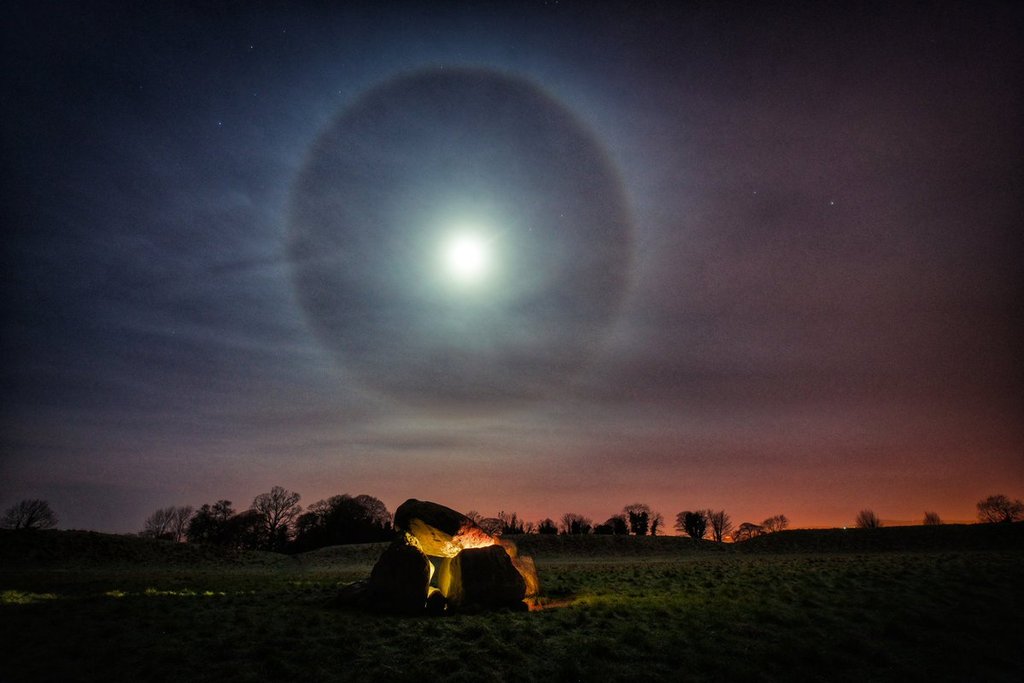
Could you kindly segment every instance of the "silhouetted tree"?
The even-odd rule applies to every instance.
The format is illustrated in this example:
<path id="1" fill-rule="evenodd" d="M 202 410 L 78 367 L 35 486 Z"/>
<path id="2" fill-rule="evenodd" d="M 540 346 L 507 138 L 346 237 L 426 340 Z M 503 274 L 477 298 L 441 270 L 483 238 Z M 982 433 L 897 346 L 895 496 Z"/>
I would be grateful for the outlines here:
<path id="1" fill-rule="evenodd" d="M 1011 501 L 1006 495 L 998 494 L 989 497 L 977 503 L 978 515 L 980 521 L 987 523 L 1013 522 L 1024 520 L 1024 503 L 1019 499 Z"/>
<path id="2" fill-rule="evenodd" d="M 358 517 L 367 525 L 386 534 L 392 532 L 392 515 L 381 500 L 368 494 L 360 494 L 353 498 L 354 505 L 358 507 Z"/>
<path id="3" fill-rule="evenodd" d="M 537 533 L 545 535 L 557 534 L 558 530 L 557 526 L 553 520 L 549 518 L 546 518 L 538 523 L 536 529 Z"/>
<path id="4" fill-rule="evenodd" d="M 140 535 L 146 537 L 164 539 L 170 540 L 167 531 L 173 511 L 173 507 L 156 509 L 144 522 L 144 527 Z"/>
<path id="5" fill-rule="evenodd" d="M 218 545 L 230 545 L 232 541 L 230 536 L 232 531 L 227 524 L 235 513 L 230 500 L 220 500 L 215 503 L 202 505 L 189 522 L 186 532 L 187 541 L 194 543 Z"/>
<path id="6" fill-rule="evenodd" d="M 268 542 L 261 514 L 255 510 L 251 509 L 236 514 L 229 500 L 220 500 L 213 504 L 204 504 L 189 520 L 185 534 L 189 542 L 219 546 L 236 549 L 255 550 L 264 548 Z"/>
<path id="7" fill-rule="evenodd" d="M 651 511 L 648 505 L 640 503 L 635 503 L 624 506 L 622 513 L 628 521 L 630 533 L 641 536 L 647 535 L 650 525 Z"/>
<path id="8" fill-rule="evenodd" d="M 336 543 L 358 543 L 371 542 L 388 539 L 392 531 L 392 516 L 382 501 L 365 493 L 351 498 L 345 496 L 333 507 L 328 526 L 336 532 Z"/>
<path id="9" fill-rule="evenodd" d="M 184 506 L 176 506 L 173 511 L 170 525 L 168 530 L 172 538 L 176 542 L 183 542 L 186 540 L 188 526 L 194 513 L 194 508 L 189 504 Z"/>
<path id="10" fill-rule="evenodd" d="M 923 525 L 941 525 L 942 523 L 940 516 L 935 512 L 930 512 L 926 511 L 924 514 Z"/>
<path id="11" fill-rule="evenodd" d="M 763 526 L 749 522 L 742 522 L 733 534 L 733 540 L 736 542 L 744 541 L 762 535 L 764 532 Z"/>
<path id="12" fill-rule="evenodd" d="M 392 532 L 392 517 L 383 502 L 373 496 L 365 495 L 353 496 L 342 494 L 314 503 L 296 519 L 293 548 L 297 551 L 305 551 L 332 545 L 375 542 L 389 539 Z"/>
<path id="13" fill-rule="evenodd" d="M 596 525 L 593 530 L 593 533 L 603 535 L 627 535 L 629 532 L 628 524 L 625 515 L 615 515 L 607 520 L 602 524 Z"/>
<path id="14" fill-rule="evenodd" d="M 730 517 L 724 510 L 715 511 L 709 509 L 704 512 L 711 530 L 713 540 L 717 542 L 722 542 L 724 537 L 731 532 L 732 528 Z"/>
<path id="15" fill-rule="evenodd" d="M 156 538 L 178 542 L 186 540 L 188 526 L 193 514 L 193 506 L 170 506 L 155 511 L 144 521 L 144 528 L 140 534 L 145 537 Z"/>
<path id="16" fill-rule="evenodd" d="M 561 533 L 568 535 L 579 535 L 591 533 L 592 528 L 592 520 L 577 513 L 565 513 L 561 519 Z"/>
<path id="17" fill-rule="evenodd" d="M 289 491 L 279 486 L 273 486 L 270 492 L 259 494 L 254 498 L 251 509 L 259 515 L 262 525 L 262 549 L 266 550 L 283 551 L 289 542 L 292 530 L 292 525 L 300 513 L 302 509 L 298 502 L 301 498 L 300 494 Z"/>
<path id="18" fill-rule="evenodd" d="M 653 512 L 651 517 L 650 526 L 650 535 L 653 536 L 657 535 L 664 525 L 664 519 L 660 512 Z"/>
<path id="19" fill-rule="evenodd" d="M 495 517 L 485 517 L 478 521 L 478 526 L 487 533 L 493 536 L 499 536 L 502 534 L 503 524 L 499 518 Z"/>
<path id="20" fill-rule="evenodd" d="M 333 544 L 328 538 L 328 520 L 332 511 L 331 500 L 340 499 L 342 496 L 336 496 L 330 499 L 320 500 L 312 504 L 302 513 L 297 517 L 294 526 L 293 549 L 300 552 L 318 548 Z"/>
<path id="21" fill-rule="evenodd" d="M 676 521 L 676 529 L 696 540 L 703 539 L 706 533 L 707 527 L 707 521 L 704 511 L 699 510 L 697 511 L 684 511 L 677 514 Z"/>
<path id="22" fill-rule="evenodd" d="M 764 533 L 774 533 L 788 528 L 789 524 L 788 518 L 784 514 L 779 514 L 765 519 L 761 524 Z"/>
<path id="23" fill-rule="evenodd" d="M 520 520 L 515 512 L 507 513 L 500 511 L 498 515 L 498 519 L 501 523 L 501 534 L 521 534 L 526 533 L 526 523 Z"/>
<path id="24" fill-rule="evenodd" d="M 224 528 L 224 535 L 222 545 L 239 550 L 260 550 L 265 549 L 280 539 L 268 538 L 265 519 L 262 513 L 254 509 L 249 509 L 232 516 L 226 522 Z M 283 531 L 285 527 L 279 527 Z"/>
<path id="25" fill-rule="evenodd" d="M 48 529 L 54 527 L 57 523 L 58 519 L 47 501 L 39 499 L 25 499 L 7 509 L 0 520 L 0 528 L 13 529 Z"/>
<path id="26" fill-rule="evenodd" d="M 882 523 L 878 516 L 871 509 L 864 509 L 859 512 L 856 518 L 855 523 L 858 528 L 869 529 L 879 528 L 882 527 Z"/>

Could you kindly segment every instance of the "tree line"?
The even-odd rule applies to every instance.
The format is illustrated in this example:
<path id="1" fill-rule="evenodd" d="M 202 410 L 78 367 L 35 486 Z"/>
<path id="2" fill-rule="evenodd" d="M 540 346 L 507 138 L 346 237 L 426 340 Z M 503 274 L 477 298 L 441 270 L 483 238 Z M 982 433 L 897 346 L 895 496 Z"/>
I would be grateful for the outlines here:
<path id="1" fill-rule="evenodd" d="M 1024 521 L 1024 501 L 1017 499 L 1012 500 L 1003 494 L 995 494 L 987 497 L 976 504 L 978 518 L 981 523 L 1006 523 Z M 854 522 L 856 527 L 868 529 L 879 528 L 883 526 L 882 521 L 872 509 L 863 509 L 857 515 Z M 935 511 L 925 511 L 921 525 L 928 526 L 940 525 L 943 523 L 940 516 Z"/>
<path id="2" fill-rule="evenodd" d="M 226 547 L 242 550 L 265 550 L 279 552 L 302 552 L 332 545 L 375 542 L 389 539 L 392 534 L 392 516 L 382 501 L 372 496 L 341 494 L 315 502 L 304 510 L 299 503 L 301 495 L 275 485 L 270 491 L 256 495 L 248 509 L 237 512 L 230 500 L 220 500 L 202 505 L 197 511 L 190 506 L 160 508 L 146 519 L 140 535 L 153 538 Z"/>
<path id="3" fill-rule="evenodd" d="M 393 518 L 384 503 L 374 496 L 341 494 L 317 501 L 304 510 L 298 494 L 275 485 L 270 491 L 257 495 L 248 508 L 238 511 L 228 499 L 205 504 L 196 509 L 189 505 L 158 508 L 144 522 L 141 536 L 179 542 L 215 545 L 242 550 L 265 550 L 279 552 L 303 552 L 326 546 L 383 541 L 393 537 Z M 514 512 L 499 512 L 496 517 L 486 517 L 472 510 L 466 515 L 492 534 L 632 535 L 636 536 L 657 535 L 664 531 L 664 517 L 644 503 L 632 503 L 600 524 L 579 513 L 567 512 L 557 521 L 547 518 L 535 523 L 523 520 Z M 680 511 L 676 516 L 675 530 L 694 539 L 739 542 L 789 528 L 789 520 L 782 514 L 771 516 L 759 523 L 743 522 L 735 527 L 725 510 L 700 509 Z M 56 526 L 58 518 L 46 500 L 26 499 L 8 508 L 0 518 L 0 529 L 46 529 Z M 983 523 L 1024 522 L 1024 502 L 997 493 L 977 502 L 978 520 Z M 861 529 L 882 527 L 881 519 L 869 508 L 856 515 L 855 525 Z M 935 525 L 943 523 L 936 512 L 924 512 L 923 525 Z"/>

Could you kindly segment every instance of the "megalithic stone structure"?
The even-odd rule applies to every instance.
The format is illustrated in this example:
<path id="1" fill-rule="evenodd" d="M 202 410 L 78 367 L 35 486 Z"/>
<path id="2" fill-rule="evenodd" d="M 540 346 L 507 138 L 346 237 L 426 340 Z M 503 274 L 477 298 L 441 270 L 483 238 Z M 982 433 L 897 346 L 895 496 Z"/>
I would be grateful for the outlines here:
<path id="1" fill-rule="evenodd" d="M 449 609 L 508 607 L 524 607 L 523 598 L 535 595 L 540 588 L 531 558 L 518 556 L 514 544 L 488 533 L 468 517 L 450 508 L 433 502 L 409 499 L 395 511 L 394 524 L 399 536 L 374 565 L 368 585 L 369 604 L 385 611 L 413 613 L 429 608 L 433 614 Z"/>

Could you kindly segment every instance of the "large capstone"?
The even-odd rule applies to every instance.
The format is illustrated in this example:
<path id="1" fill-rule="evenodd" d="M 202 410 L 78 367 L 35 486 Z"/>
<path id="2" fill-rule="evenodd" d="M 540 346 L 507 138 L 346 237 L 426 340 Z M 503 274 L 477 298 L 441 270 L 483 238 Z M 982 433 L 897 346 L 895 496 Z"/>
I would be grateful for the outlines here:
<path id="1" fill-rule="evenodd" d="M 418 520 L 449 536 L 456 536 L 464 525 L 473 525 L 472 520 L 464 515 L 448 507 L 428 501 L 422 501 L 415 499 L 409 499 L 397 508 L 394 515 L 394 525 L 397 530 L 410 531 L 413 520 Z"/>
<path id="2" fill-rule="evenodd" d="M 433 502 L 409 499 L 396 510 L 394 520 L 395 529 L 408 535 L 410 542 L 418 545 L 425 554 L 435 557 L 453 557 L 466 548 L 475 548 L 493 545 L 497 542 L 497 538 L 489 534 L 471 519 L 452 509 Z"/>

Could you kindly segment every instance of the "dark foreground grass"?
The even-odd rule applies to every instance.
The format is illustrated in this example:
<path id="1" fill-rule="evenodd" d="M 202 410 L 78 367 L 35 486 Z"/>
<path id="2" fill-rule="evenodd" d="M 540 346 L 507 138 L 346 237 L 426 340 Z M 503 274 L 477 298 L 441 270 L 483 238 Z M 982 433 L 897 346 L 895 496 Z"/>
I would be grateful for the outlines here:
<path id="1" fill-rule="evenodd" d="M 537 557 L 547 609 L 535 612 L 404 618 L 338 610 L 325 606 L 341 584 L 366 576 L 373 552 L 364 552 L 346 565 L 344 555 L 323 554 L 281 566 L 130 566 L 80 570 L 0 569 L 0 681 L 54 681 L 443 680 L 447 681 L 532 680 L 805 680 L 1024 681 L 1024 608 L 1021 582 L 1024 554 L 1013 548 L 1004 550 L 842 554 L 694 552 L 668 557 Z"/>

